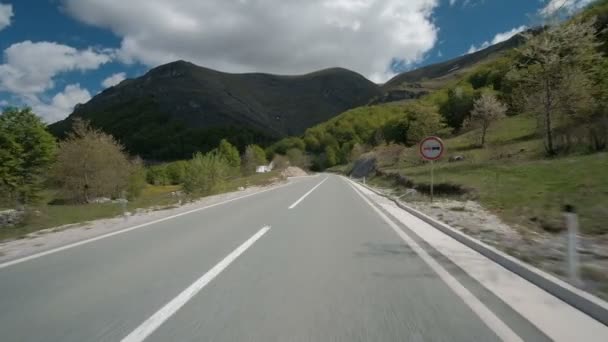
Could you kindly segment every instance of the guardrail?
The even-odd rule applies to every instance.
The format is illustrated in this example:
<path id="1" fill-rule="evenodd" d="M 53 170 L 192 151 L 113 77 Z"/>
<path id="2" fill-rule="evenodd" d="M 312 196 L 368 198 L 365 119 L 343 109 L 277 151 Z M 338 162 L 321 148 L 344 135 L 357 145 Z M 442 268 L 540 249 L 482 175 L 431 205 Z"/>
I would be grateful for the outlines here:
<path id="1" fill-rule="evenodd" d="M 463 244 L 476 251 L 507 269 L 574 307 L 605 325 L 608 326 L 608 303 L 597 297 L 573 286 L 543 271 L 525 263 L 463 233 L 453 228 L 430 217 L 423 213 L 404 204 L 361 182 L 356 182 L 380 196 L 387 198 L 395 203 L 397 206 Z"/>

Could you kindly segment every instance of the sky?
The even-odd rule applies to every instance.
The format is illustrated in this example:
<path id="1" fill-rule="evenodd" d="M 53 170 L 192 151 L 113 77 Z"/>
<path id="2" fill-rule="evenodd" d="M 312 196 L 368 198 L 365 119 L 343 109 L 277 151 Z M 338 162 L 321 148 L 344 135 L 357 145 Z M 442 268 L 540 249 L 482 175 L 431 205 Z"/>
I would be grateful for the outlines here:
<path id="1" fill-rule="evenodd" d="M 457 57 L 505 40 L 527 28 L 541 25 L 548 17 L 558 13 L 573 13 L 594 0 L 254 0 L 0 0 L 0 106 L 29 106 L 48 123 L 60 120 L 70 114 L 76 104 L 86 102 L 103 90 L 128 78 L 140 77 L 153 67 L 180 59 L 225 72 L 262 72 L 282 74 L 301 74 L 336 66 L 348 68 L 378 83 L 385 82 L 397 73 Z"/>

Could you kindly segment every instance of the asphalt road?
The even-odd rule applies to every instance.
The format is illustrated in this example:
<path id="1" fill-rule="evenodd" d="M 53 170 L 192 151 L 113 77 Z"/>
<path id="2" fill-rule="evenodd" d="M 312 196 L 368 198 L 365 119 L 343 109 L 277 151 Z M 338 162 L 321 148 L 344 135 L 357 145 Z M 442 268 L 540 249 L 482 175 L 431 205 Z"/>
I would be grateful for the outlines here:
<path id="1" fill-rule="evenodd" d="M 20 263 L 0 268 L 0 341 L 122 341 L 268 341 L 500 341 L 497 333 L 417 254 L 392 230 L 386 222 L 345 180 L 334 175 L 303 178 L 283 187 Z M 484 301 L 522 340 L 541 341 L 547 338 L 516 314 L 473 285 L 463 282 L 472 292 L 486 297 Z"/>

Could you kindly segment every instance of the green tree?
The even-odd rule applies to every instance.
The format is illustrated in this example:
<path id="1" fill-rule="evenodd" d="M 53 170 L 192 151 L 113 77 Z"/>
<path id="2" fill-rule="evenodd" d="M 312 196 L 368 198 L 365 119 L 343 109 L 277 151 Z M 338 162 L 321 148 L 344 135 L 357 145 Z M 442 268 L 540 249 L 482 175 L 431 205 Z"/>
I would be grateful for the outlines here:
<path id="1" fill-rule="evenodd" d="M 139 197 L 146 186 L 146 170 L 144 166 L 143 162 L 140 158 L 136 158 L 131 161 L 127 191 L 127 196 L 129 200 Z"/>
<path id="2" fill-rule="evenodd" d="M 458 86 L 448 89 L 447 98 L 446 102 L 442 103 L 440 107 L 440 113 L 445 118 L 447 125 L 457 130 L 461 128 L 464 121 L 473 108 L 476 95 L 475 91 L 470 83 L 466 82 L 461 82 Z"/>
<path id="3" fill-rule="evenodd" d="M 39 118 L 28 108 L 21 109 L 13 108 L 6 108 L 0 116 L 0 190 L 6 194 L 9 202 L 26 204 L 36 199 L 48 170 L 54 158 L 56 150 L 55 140 L 51 134 L 47 132 L 46 127 Z"/>
<path id="4" fill-rule="evenodd" d="M 196 153 L 193 158 L 189 161 L 183 185 L 183 190 L 190 194 L 201 195 L 209 195 L 221 190 L 230 174 L 231 167 L 225 158 L 215 151 L 213 151 L 206 154 Z"/>
<path id="5" fill-rule="evenodd" d="M 594 21 L 585 21 L 575 20 L 569 23 L 548 28 L 545 32 L 536 36 L 526 35 L 527 41 L 523 48 L 517 50 L 518 63 L 515 70 L 511 71 L 507 77 L 518 85 L 515 95 L 523 99 L 522 107 L 529 111 L 538 115 L 539 127 L 543 133 L 545 150 L 547 154 L 552 155 L 556 153 L 555 139 L 557 123 L 565 124 L 576 115 L 587 115 L 592 105 L 589 95 L 592 91 L 592 83 L 588 81 L 593 77 L 594 67 L 601 62 L 601 56 L 597 49 L 598 45 L 595 34 Z"/>
<path id="6" fill-rule="evenodd" d="M 225 159 L 227 163 L 231 168 L 238 169 L 241 164 L 241 160 L 240 155 L 238 149 L 231 144 L 226 139 L 222 139 L 218 147 L 218 152 L 220 157 Z"/>
<path id="7" fill-rule="evenodd" d="M 147 167 L 146 175 L 146 179 L 149 184 L 156 185 L 169 185 L 171 182 L 168 172 L 167 164 L 162 164 L 160 165 L 155 165 Z"/>
<path id="8" fill-rule="evenodd" d="M 182 184 L 184 180 L 187 166 L 189 162 L 181 160 L 183 161 L 177 161 L 167 164 L 166 169 L 166 175 L 170 183 L 174 185 Z"/>
<path id="9" fill-rule="evenodd" d="M 245 152 L 243 156 L 242 161 L 243 170 L 245 174 L 251 174 L 255 173 L 257 166 L 264 165 L 268 164 L 265 151 L 261 147 L 257 145 L 248 145 L 245 150 Z"/>
<path id="10" fill-rule="evenodd" d="M 411 146 L 416 144 L 425 137 L 431 135 L 436 134 L 445 126 L 443 117 L 440 115 L 439 110 L 436 105 L 429 104 L 422 102 L 417 102 L 406 107 L 405 112 L 409 121 L 407 131 L 406 144 Z"/>
<path id="11" fill-rule="evenodd" d="M 122 147 L 112 136 L 91 127 L 87 121 L 75 120 L 73 130 L 64 141 L 60 142 L 57 156 L 57 160 L 52 169 L 52 178 L 63 194 L 65 198 L 82 203 L 87 203 L 98 197 L 119 197 L 123 192 L 128 190 L 134 171 L 139 173 L 139 166 L 134 167 Z"/>
<path id="12" fill-rule="evenodd" d="M 469 120 L 466 121 L 466 125 L 470 128 L 479 128 L 480 133 L 479 136 L 480 141 L 479 142 L 481 147 L 485 146 L 485 141 L 487 130 L 493 122 L 494 122 L 505 116 L 507 109 L 506 105 L 502 104 L 493 94 L 487 93 L 476 101 Z"/>
<path id="13" fill-rule="evenodd" d="M 327 146 L 325 149 L 325 159 L 326 167 L 330 167 L 334 166 L 338 164 L 338 160 L 336 148 L 333 146 Z"/>

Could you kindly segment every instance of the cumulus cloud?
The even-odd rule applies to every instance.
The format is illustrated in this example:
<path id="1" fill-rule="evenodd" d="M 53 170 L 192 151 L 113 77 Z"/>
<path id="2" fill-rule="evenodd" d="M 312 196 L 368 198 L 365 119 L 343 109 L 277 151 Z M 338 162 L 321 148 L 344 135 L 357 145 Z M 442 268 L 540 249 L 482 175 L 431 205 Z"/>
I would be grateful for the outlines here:
<path id="1" fill-rule="evenodd" d="M 71 113 L 77 104 L 88 102 L 91 98 L 91 94 L 87 89 L 81 88 L 80 83 L 67 85 L 63 91 L 58 93 L 48 102 L 41 101 L 38 97 L 33 97 L 27 100 L 26 103 L 31 106 L 34 112 L 42 117 L 44 121 L 51 123 L 63 119 Z"/>
<path id="2" fill-rule="evenodd" d="M 4 52 L 4 64 L 0 64 L 0 90 L 24 96 L 41 93 L 54 87 L 53 77 L 63 72 L 78 70 L 84 71 L 96 69 L 101 65 L 110 61 L 111 57 L 107 54 L 97 52 L 91 49 L 79 50 L 69 46 L 51 42 L 38 42 L 24 41 L 10 46 Z"/>
<path id="3" fill-rule="evenodd" d="M 11 24 L 11 18 L 12 18 L 14 14 L 13 9 L 11 4 L 4 4 L 0 3 L 0 30 L 1 30 L 7 27 Z"/>
<path id="4" fill-rule="evenodd" d="M 437 29 L 430 16 L 440 0 L 309 0 L 305 1 L 287 0 L 184 0 L 180 1 L 162 0 L 63 0 L 64 6 L 72 16 L 87 24 L 110 29 L 123 39 L 118 55 L 124 62 L 140 62 L 151 67 L 179 59 L 187 60 L 203 66 L 231 72 L 255 71 L 288 74 L 295 74 L 340 65 L 377 79 L 389 77 L 389 63 L 395 58 L 411 64 L 420 61 L 436 42 Z"/>
<path id="5" fill-rule="evenodd" d="M 509 39 L 517 34 L 522 32 L 526 30 L 528 26 L 522 25 L 511 30 L 504 32 L 496 34 L 494 38 L 490 41 L 486 41 L 482 43 L 482 44 L 478 46 L 472 45 L 471 46 L 467 53 L 470 54 L 486 48 L 493 45 L 500 43 Z"/>
<path id="6" fill-rule="evenodd" d="M 568 14 L 572 14 L 585 7 L 591 3 L 596 0 L 547 0 L 545 6 L 540 10 L 540 14 L 544 16 L 551 16 L 560 12 Z"/>
<path id="7" fill-rule="evenodd" d="M 101 84 L 104 88 L 108 88 L 113 86 L 116 85 L 122 81 L 126 79 L 126 73 L 122 72 L 120 73 L 116 73 L 103 80 Z"/>

